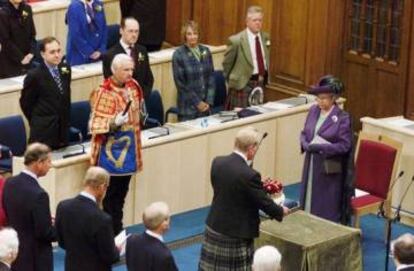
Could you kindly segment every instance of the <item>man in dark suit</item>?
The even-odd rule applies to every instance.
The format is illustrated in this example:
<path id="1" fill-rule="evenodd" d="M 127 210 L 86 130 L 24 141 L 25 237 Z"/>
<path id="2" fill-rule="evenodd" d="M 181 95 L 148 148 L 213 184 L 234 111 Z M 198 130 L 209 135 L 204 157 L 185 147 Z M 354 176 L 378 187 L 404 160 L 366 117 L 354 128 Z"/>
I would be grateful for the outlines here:
<path id="1" fill-rule="evenodd" d="M 109 175 L 107 171 L 99 167 L 90 167 L 86 173 L 84 181 L 84 189 L 80 194 L 74 198 L 63 201 L 58 205 L 56 213 L 56 224 L 59 246 L 66 250 L 65 267 L 65 271 L 78 271 L 82 270 L 95 271 L 100 271 L 111 270 L 111 265 L 115 262 L 119 260 L 119 253 L 114 241 L 114 236 L 112 226 L 111 217 L 100 209 L 104 197 L 109 183 Z"/>
<path id="2" fill-rule="evenodd" d="M 164 244 L 163 235 L 169 228 L 170 215 L 168 205 L 163 202 L 155 202 L 150 205 L 144 210 L 143 217 L 143 222 L 147 230 L 141 235 L 134 234 L 128 238 L 126 248 L 126 255 L 127 271 L 176 271 L 178 270 L 173 257 L 168 247 Z"/>
<path id="3" fill-rule="evenodd" d="M 146 47 L 149 52 L 156 51 L 160 50 L 166 34 L 166 0 L 120 0 L 120 6 L 122 18 L 129 17 L 133 17 L 140 22 L 143 30 L 140 36 L 139 42 Z"/>
<path id="4" fill-rule="evenodd" d="M 30 125 L 30 135 L 29 142 L 41 142 L 47 145 L 53 149 L 57 149 L 66 146 L 68 142 L 70 115 L 71 91 L 70 92 L 71 74 L 71 69 L 62 59 L 61 47 L 59 41 L 52 37 L 48 37 L 42 40 L 40 47 L 40 51 L 44 62 L 37 67 L 29 72 L 24 80 L 24 84 L 20 99 L 20 105 L 22 110 Z"/>
<path id="5" fill-rule="evenodd" d="M 108 78 L 112 75 L 111 64 L 114 57 L 118 54 L 125 54 L 129 55 L 133 58 L 135 66 L 134 70 L 133 77 L 140 85 L 144 92 L 144 100 L 147 101 L 152 90 L 154 79 L 149 63 L 149 58 L 146 48 L 136 43 L 140 34 L 140 27 L 138 21 L 131 17 L 122 18 L 120 31 L 121 35 L 121 38 L 119 42 L 107 51 L 103 58 L 103 69 L 104 77 Z"/>
<path id="6" fill-rule="evenodd" d="M 6 215 L 8 219 L 8 225 L 16 230 L 20 241 L 18 257 L 12 265 L 14 271 L 53 271 L 53 258 L 51 242 L 56 241 L 56 232 L 53 225 L 49 205 L 49 197 L 47 193 L 39 184 L 38 178 L 46 175 L 51 166 L 51 155 L 49 146 L 39 143 L 34 143 L 29 145 L 24 155 L 24 163 L 26 167 L 19 175 L 9 178 L 6 182 L 3 193 L 3 202 Z"/>
<path id="7" fill-rule="evenodd" d="M 414 271 L 414 234 L 406 233 L 397 238 L 392 244 L 394 259 L 395 264 L 397 268 L 396 271 Z"/>
<path id="8" fill-rule="evenodd" d="M 17 257 L 18 253 L 19 240 L 18 239 L 17 233 L 14 229 L 10 228 L 4 228 L 0 230 L 0 271 L 7 271 L 11 270 L 11 265 Z"/>
<path id="9" fill-rule="evenodd" d="M 221 268 L 228 270 L 250 270 L 253 254 L 253 239 L 259 235 L 259 210 L 265 212 L 270 218 L 282 221 L 284 215 L 288 214 L 288 208 L 276 205 L 263 189 L 260 173 L 250 167 L 252 161 L 257 151 L 260 142 L 263 137 L 257 130 L 248 126 L 237 133 L 235 141 L 235 149 L 232 154 L 215 158 L 212 163 L 211 172 L 211 181 L 214 192 L 213 199 L 207 221 L 204 241 L 202 247 L 199 270 L 217 270 Z"/>

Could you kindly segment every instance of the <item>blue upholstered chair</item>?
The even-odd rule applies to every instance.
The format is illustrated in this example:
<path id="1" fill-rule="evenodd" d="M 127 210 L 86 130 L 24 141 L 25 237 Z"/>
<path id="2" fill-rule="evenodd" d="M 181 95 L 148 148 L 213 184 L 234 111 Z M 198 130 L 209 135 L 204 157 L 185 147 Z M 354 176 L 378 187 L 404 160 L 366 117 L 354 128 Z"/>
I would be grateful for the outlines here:
<path id="1" fill-rule="evenodd" d="M 164 111 L 162 99 L 159 91 L 157 90 L 153 90 L 150 95 L 148 101 L 146 101 L 146 105 L 147 109 L 148 117 L 144 126 L 144 129 L 153 128 L 153 127 L 162 126 L 164 123 L 163 115 L 164 117 Z"/>
<path id="2" fill-rule="evenodd" d="M 70 129 L 69 142 L 72 143 L 79 143 L 79 142 L 88 140 L 92 137 L 88 132 L 88 124 L 91 110 L 89 101 L 78 101 L 80 102 L 75 102 L 71 104 L 70 123 Z"/>
<path id="3" fill-rule="evenodd" d="M 14 115 L 0 119 L 0 144 L 10 149 L 13 155 L 18 156 L 23 156 L 27 145 L 26 138 L 26 132 L 22 116 L 18 115 Z M 4 158 L 0 158 L 0 171 L 11 172 L 12 168 L 12 158 L 7 156 Z"/>
<path id="4" fill-rule="evenodd" d="M 107 43 L 106 48 L 108 49 L 114 46 L 120 39 L 120 25 L 118 24 L 107 25 L 108 36 L 107 37 Z"/>

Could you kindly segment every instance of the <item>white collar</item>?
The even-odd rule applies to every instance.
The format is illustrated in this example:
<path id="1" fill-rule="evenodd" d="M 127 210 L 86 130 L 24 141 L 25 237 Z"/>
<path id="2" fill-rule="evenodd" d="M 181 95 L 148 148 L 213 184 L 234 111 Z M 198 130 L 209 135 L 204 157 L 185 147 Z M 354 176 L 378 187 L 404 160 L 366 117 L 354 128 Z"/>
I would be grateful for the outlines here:
<path id="1" fill-rule="evenodd" d="M 22 173 L 26 173 L 24 174 L 28 175 L 33 178 L 37 181 L 38 179 L 37 175 L 28 169 L 26 169 L 28 168 L 24 169 L 23 168 Z"/>
<path id="2" fill-rule="evenodd" d="M 11 265 L 5 262 L 0 260 L 0 262 L 7 266 L 9 268 L 11 268 Z"/>
<path id="3" fill-rule="evenodd" d="M 124 50 L 124 51 L 128 53 L 131 49 L 129 45 L 125 43 L 122 39 L 121 37 L 120 41 L 119 41 Z M 130 46 L 132 47 L 134 47 L 134 45 Z"/>
<path id="4" fill-rule="evenodd" d="M 164 240 L 162 236 L 162 235 L 156 233 L 148 229 L 144 232 L 147 234 L 161 241 L 162 242 L 164 242 Z"/>
<path id="5" fill-rule="evenodd" d="M 85 191 L 81 191 L 80 194 L 81 195 L 89 199 L 90 199 L 96 203 L 96 199 L 95 196 L 94 196 L 91 194 Z"/>
<path id="6" fill-rule="evenodd" d="M 248 27 L 246 28 L 247 34 L 249 39 L 254 40 L 256 37 L 257 35 L 259 38 L 260 42 L 262 42 L 261 40 L 261 36 L 259 31 L 257 34 L 253 33 Z"/>
<path id="7" fill-rule="evenodd" d="M 404 264 L 400 264 L 396 269 L 396 271 L 403 270 L 404 268 L 413 267 L 414 267 L 414 264 L 407 264 L 409 265 Z"/>
<path id="8" fill-rule="evenodd" d="M 237 150 L 233 150 L 233 152 L 243 158 L 243 159 L 249 167 L 251 165 L 251 161 L 249 160 L 247 160 L 247 158 L 244 153 L 241 152 Z"/>

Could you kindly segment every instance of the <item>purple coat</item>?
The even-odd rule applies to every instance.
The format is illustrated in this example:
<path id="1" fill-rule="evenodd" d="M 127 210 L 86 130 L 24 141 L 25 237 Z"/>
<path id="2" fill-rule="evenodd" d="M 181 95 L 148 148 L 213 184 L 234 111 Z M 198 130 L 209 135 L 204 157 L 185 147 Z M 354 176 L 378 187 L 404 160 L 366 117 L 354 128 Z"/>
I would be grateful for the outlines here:
<path id="1" fill-rule="evenodd" d="M 310 162 L 311 157 L 313 157 L 313 172 L 311 209 L 311 213 L 318 216 L 332 221 L 339 222 L 341 217 L 341 212 L 344 192 L 343 190 L 346 172 L 347 159 L 352 146 L 352 131 L 349 113 L 342 111 L 336 104 L 321 126 L 317 134 L 333 144 L 315 144 L 309 145 L 314 136 L 314 130 L 320 114 L 320 109 L 316 104 L 310 108 L 300 139 L 302 152 L 306 152 L 302 176 L 300 200 L 302 206 L 304 207 L 305 203 L 306 190 L 308 181 Z M 328 159 L 333 160 L 341 163 L 342 169 L 342 173 L 333 173 L 329 174 L 325 173 L 324 161 Z"/>

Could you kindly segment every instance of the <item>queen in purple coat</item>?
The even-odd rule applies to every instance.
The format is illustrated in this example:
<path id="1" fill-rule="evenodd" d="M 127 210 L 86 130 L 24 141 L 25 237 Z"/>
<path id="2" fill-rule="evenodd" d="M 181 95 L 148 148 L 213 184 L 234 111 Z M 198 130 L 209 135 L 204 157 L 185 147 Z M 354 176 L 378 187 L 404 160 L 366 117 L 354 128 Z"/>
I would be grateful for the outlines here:
<path id="1" fill-rule="evenodd" d="M 323 218 L 336 222 L 340 222 L 342 213 L 343 205 L 346 201 L 344 187 L 347 168 L 347 161 L 352 145 L 352 134 L 351 123 L 349 114 L 340 109 L 336 103 L 336 101 L 343 89 L 343 85 L 340 80 L 330 75 L 321 78 L 317 86 L 312 87 L 308 93 L 316 95 L 317 104 L 311 107 L 306 120 L 305 125 L 300 137 L 301 149 L 306 154 L 303 169 L 300 200 L 302 208 L 306 211 Z"/>

